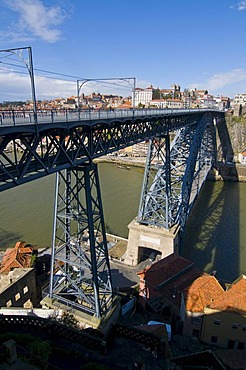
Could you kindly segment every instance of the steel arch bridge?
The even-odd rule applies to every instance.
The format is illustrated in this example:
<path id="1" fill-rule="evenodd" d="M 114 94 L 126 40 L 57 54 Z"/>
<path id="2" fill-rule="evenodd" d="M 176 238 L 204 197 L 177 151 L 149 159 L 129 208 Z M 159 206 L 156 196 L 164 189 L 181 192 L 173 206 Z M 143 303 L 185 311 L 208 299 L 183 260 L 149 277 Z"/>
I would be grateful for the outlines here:
<path id="1" fill-rule="evenodd" d="M 50 307 L 57 306 L 75 309 L 100 318 L 108 313 L 113 304 L 113 293 L 104 220 L 97 167 L 93 160 L 99 157 L 145 140 L 150 139 L 150 147 L 146 165 L 140 208 L 138 216 L 139 223 L 161 226 L 168 229 L 177 222 L 184 228 L 187 216 L 209 169 L 216 162 L 215 137 L 215 124 L 224 118 L 224 113 L 213 110 L 151 110 L 102 112 L 68 111 L 35 112 L 35 118 L 31 112 L 1 112 L 0 119 L 0 192 L 48 175 L 56 173 L 56 187 L 52 244 L 51 275 L 49 290 L 44 293 L 46 304 Z"/>

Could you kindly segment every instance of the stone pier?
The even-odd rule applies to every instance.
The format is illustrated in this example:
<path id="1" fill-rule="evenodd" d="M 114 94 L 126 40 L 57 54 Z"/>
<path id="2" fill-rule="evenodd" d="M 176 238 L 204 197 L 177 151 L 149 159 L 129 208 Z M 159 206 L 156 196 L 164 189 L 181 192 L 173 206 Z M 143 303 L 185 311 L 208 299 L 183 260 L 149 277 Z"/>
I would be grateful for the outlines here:
<path id="1" fill-rule="evenodd" d="M 161 227 L 151 226 L 144 225 L 139 223 L 134 219 L 128 226 L 129 230 L 128 242 L 127 247 L 127 251 L 123 257 L 126 264 L 130 265 L 135 266 L 144 259 L 143 253 L 145 249 L 156 251 L 160 256 L 160 258 L 164 258 L 173 253 L 178 253 L 179 249 L 179 226 L 175 226 L 169 230 Z"/>

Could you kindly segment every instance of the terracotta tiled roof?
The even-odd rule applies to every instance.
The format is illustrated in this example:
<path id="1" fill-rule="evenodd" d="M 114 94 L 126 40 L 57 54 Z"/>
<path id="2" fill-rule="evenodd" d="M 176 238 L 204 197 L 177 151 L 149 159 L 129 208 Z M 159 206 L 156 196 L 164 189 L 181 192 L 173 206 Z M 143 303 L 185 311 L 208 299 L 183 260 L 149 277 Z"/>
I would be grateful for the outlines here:
<path id="1" fill-rule="evenodd" d="M 193 281 L 204 274 L 207 275 L 207 274 L 195 267 L 192 262 L 182 257 L 175 254 L 172 254 L 167 257 L 157 262 L 143 270 L 137 273 L 140 277 L 145 280 L 146 287 L 150 287 L 155 290 L 156 293 L 149 297 L 154 299 L 156 296 L 163 297 L 178 307 L 180 307 L 181 298 L 181 294 L 184 289 L 191 285 Z"/>
<path id="2" fill-rule="evenodd" d="M 220 295 L 215 297 L 213 301 L 210 305 L 210 308 L 221 310 L 238 311 L 236 312 L 246 313 L 246 276 L 242 274 L 236 281 L 232 283 L 226 291 L 223 291 L 223 294 Z"/>
<path id="3" fill-rule="evenodd" d="M 120 104 L 117 108 L 123 108 L 124 109 L 132 107 L 131 102 L 130 101 L 126 101 L 128 102 L 124 102 L 121 106 Z"/>
<path id="4" fill-rule="evenodd" d="M 33 248 L 31 248 L 24 242 L 20 242 L 20 241 L 16 243 L 14 248 L 10 248 L 6 250 L 2 260 L 2 262 L 0 266 L 0 273 L 8 273 L 11 269 L 16 268 L 30 267 L 31 259 Z"/>
<path id="5" fill-rule="evenodd" d="M 193 264 L 192 262 L 182 257 L 175 254 L 172 254 L 167 257 L 155 263 L 151 266 L 149 266 L 144 270 L 137 273 L 139 275 L 145 274 L 145 280 L 150 284 L 156 288 L 169 279 L 174 277 L 177 273 L 192 266 Z"/>
<path id="6" fill-rule="evenodd" d="M 182 100 L 175 98 L 169 98 L 165 100 L 169 101 L 167 102 L 172 102 L 170 101 L 177 102 L 182 102 Z"/>
<path id="7" fill-rule="evenodd" d="M 16 260 L 17 251 L 14 249 L 7 249 L 3 257 L 2 262 L 0 266 L 0 273 L 8 273 L 10 270 L 10 268 L 24 267 Z"/>
<path id="8" fill-rule="evenodd" d="M 180 276 L 164 286 L 160 291 L 161 295 L 166 297 L 166 299 L 167 299 L 178 307 L 180 307 L 181 301 L 181 296 L 183 291 L 188 287 L 198 278 L 202 276 L 206 276 L 208 275 L 204 272 L 193 266 L 191 270 L 188 270 L 181 274 Z"/>
<path id="9" fill-rule="evenodd" d="M 214 276 L 207 275 L 203 275 L 194 281 L 184 292 L 186 308 L 187 311 L 196 312 L 203 312 L 206 306 L 211 306 L 211 304 L 215 298 L 221 296 L 224 292 L 222 287 Z"/>

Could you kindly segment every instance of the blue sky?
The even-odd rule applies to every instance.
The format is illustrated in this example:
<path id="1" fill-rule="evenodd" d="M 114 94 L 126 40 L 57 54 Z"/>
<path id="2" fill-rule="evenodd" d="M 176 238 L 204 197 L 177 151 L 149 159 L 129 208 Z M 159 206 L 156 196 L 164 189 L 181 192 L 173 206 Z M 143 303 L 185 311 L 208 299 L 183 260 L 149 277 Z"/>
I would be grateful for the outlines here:
<path id="1" fill-rule="evenodd" d="M 146 87 L 151 84 L 155 87 L 170 88 L 172 83 L 178 83 L 182 89 L 187 88 L 207 89 L 212 94 L 233 97 L 238 93 L 246 93 L 246 1 L 224 0 L 151 0 L 103 0 L 0 0 L 0 50 L 6 49 L 31 46 L 32 50 L 35 73 L 36 94 L 39 99 L 76 95 L 76 79 L 91 78 L 136 77 L 138 87 Z M 6 53 L 0 52 L 0 100 L 30 99 L 30 82 L 28 76 L 19 73 L 16 67 L 6 64 Z M 130 85 L 126 83 L 122 89 L 118 86 L 101 83 L 87 84 L 83 85 L 83 92 L 119 93 L 124 96 L 130 95 Z M 75 76 L 75 78 L 60 77 L 56 75 L 42 73 L 37 69 Z M 54 77 L 49 80 L 47 76 Z"/>

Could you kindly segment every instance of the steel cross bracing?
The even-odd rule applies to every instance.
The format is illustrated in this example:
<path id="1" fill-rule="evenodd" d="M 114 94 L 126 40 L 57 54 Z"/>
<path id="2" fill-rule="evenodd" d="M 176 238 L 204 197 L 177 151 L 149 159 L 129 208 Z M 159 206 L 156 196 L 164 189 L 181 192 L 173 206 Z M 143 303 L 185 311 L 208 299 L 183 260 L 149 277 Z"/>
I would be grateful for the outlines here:
<path id="1" fill-rule="evenodd" d="M 68 168 L 83 164 L 101 156 L 137 143 L 152 137 L 176 130 L 189 124 L 200 120 L 207 111 L 197 111 L 190 113 L 186 111 L 177 111 L 173 113 L 167 112 L 166 113 L 150 110 L 145 115 L 119 118 L 101 119 L 89 121 L 81 121 L 46 123 L 39 124 L 38 129 L 32 124 L 5 126 L 0 124 L 0 191 L 13 187 L 62 170 Z M 214 111 L 210 114 L 214 116 L 223 116 L 224 112 Z"/>
<path id="2" fill-rule="evenodd" d="M 178 130 L 170 145 L 170 133 L 151 140 L 147 159 L 138 216 L 138 222 L 143 224 L 159 226 L 168 229 L 177 224 L 181 226 L 182 233 L 187 218 L 195 199 L 199 192 L 201 187 L 204 182 L 209 171 L 216 160 L 216 150 L 215 129 L 211 115 L 205 115 L 200 121 L 186 126 Z"/>
<path id="3" fill-rule="evenodd" d="M 97 165 L 90 164 L 63 171 L 56 174 L 56 198 L 54 220 L 53 240 L 51 266 L 51 278 L 48 296 L 56 302 L 64 304 L 69 307 L 75 309 L 100 317 L 108 312 L 112 303 L 112 287 L 107 245 L 98 174 Z"/>

